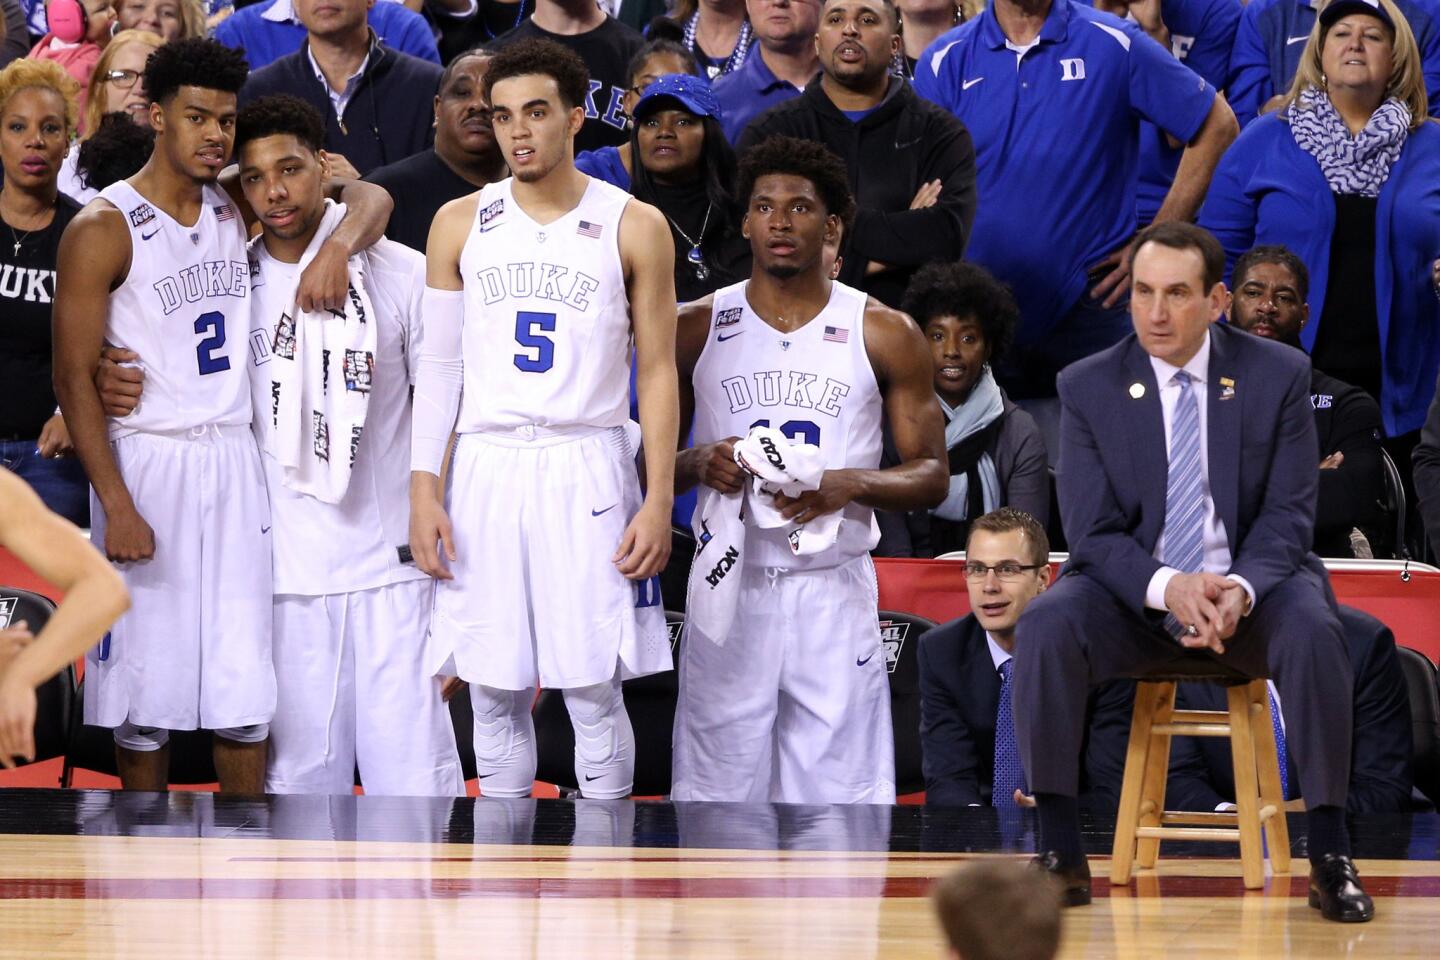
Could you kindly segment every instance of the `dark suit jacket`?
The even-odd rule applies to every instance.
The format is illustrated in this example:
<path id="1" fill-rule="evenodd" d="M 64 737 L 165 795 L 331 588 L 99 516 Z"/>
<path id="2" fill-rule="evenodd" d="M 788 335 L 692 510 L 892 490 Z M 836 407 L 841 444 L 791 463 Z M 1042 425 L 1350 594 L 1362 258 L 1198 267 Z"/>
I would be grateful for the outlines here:
<path id="1" fill-rule="evenodd" d="M 1353 555 L 1349 540 L 1351 528 L 1360 527 L 1368 534 L 1374 533 L 1380 517 L 1379 502 L 1384 490 L 1381 437 L 1383 428 L 1379 406 L 1366 391 L 1314 370 L 1312 374 L 1311 397 L 1319 441 L 1319 458 L 1323 459 L 1339 451 L 1345 457 L 1340 468 L 1320 470 L 1316 519 L 1315 552 L 1322 556 L 1348 557 Z"/>
<path id="2" fill-rule="evenodd" d="M 918 652 L 922 705 L 921 736 L 927 805 L 942 806 L 990 805 L 992 796 L 995 730 L 1000 683 L 983 629 L 972 614 L 923 634 Z M 1096 687 L 1089 695 L 1080 801 L 1087 810 L 1112 811 L 1118 807 L 1134 698 L 1134 684 L 1130 681 L 1116 681 Z"/>
<path id="3" fill-rule="evenodd" d="M 1244 577 L 1254 588 L 1258 604 L 1276 585 L 1293 576 L 1314 577 L 1323 594 L 1331 596 L 1323 567 L 1311 551 L 1318 481 L 1315 457 L 1318 441 L 1310 401 L 1309 357 L 1291 347 L 1212 323 L 1206 391 L 1208 472 L 1212 499 L 1229 539 L 1233 573 Z M 1161 564 L 1152 556 L 1164 523 L 1168 467 L 1163 418 L 1154 369 L 1133 333 L 1114 346 L 1075 363 L 1063 370 L 1056 384 L 1062 405 L 1060 454 L 1057 470 L 1058 499 L 1071 550 L 1069 566 L 1101 583 L 1135 613 L 1143 617 L 1146 588 Z"/>
<path id="4" fill-rule="evenodd" d="M 1407 689 L 1391 631 L 1382 622 L 1356 609 L 1340 606 L 1340 618 L 1355 675 L 1354 704 L 1354 732 L 1348 808 L 1351 813 L 1405 812 L 1411 809 L 1413 739 Z M 1225 739 L 1183 737 L 1173 739 L 1166 803 L 1168 809 L 1210 811 L 1223 802 L 1234 802 L 1235 794 L 1230 745 Z M 1183 683 L 1178 686 L 1176 704 L 1181 709 L 1226 710 L 1224 687 L 1215 684 Z M 1292 797 L 1298 795 L 1298 778 L 1292 761 L 1288 778 Z"/>

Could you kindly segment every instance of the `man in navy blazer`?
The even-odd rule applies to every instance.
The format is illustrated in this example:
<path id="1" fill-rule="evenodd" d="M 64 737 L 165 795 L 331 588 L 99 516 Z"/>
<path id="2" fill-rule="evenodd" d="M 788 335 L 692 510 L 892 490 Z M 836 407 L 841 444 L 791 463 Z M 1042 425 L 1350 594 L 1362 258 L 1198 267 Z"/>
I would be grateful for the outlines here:
<path id="1" fill-rule="evenodd" d="M 1348 810 L 1351 814 L 1400 813 L 1412 810 L 1413 768 L 1413 736 L 1408 694 L 1392 631 L 1376 618 L 1355 608 L 1339 606 L 1339 616 L 1354 674 L 1352 765 L 1349 779 Z M 1231 750 L 1226 738 L 1176 738 L 1172 743 L 1166 794 L 1167 809 L 1211 811 L 1236 801 Z M 1215 684 L 1182 683 L 1177 686 L 1176 705 L 1179 709 L 1226 710 L 1225 688 Z M 1302 797 L 1292 757 L 1287 776 L 1287 800 Z"/>
<path id="2" fill-rule="evenodd" d="M 1026 606 L 1050 584 L 1049 545 L 1044 528 L 1030 514 L 1007 507 L 988 513 L 972 522 L 967 543 L 967 589 L 972 613 L 923 634 L 918 651 L 919 684 L 921 695 L 921 739 L 927 806 L 1011 806 L 1015 797 L 994 797 L 997 720 L 1003 682 L 1002 666 L 1013 658 L 1015 625 Z M 1134 683 L 1123 680 L 1105 684 L 1092 690 L 1087 703 L 1080 799 L 1086 810 L 1113 813 L 1118 806 L 1134 698 Z"/>
<path id="3" fill-rule="evenodd" d="M 1069 366 L 1057 381 L 1063 414 L 1057 477 L 1060 508 L 1072 554 L 1067 573 L 1028 607 L 1018 626 L 1014 700 L 1017 738 L 1038 811 L 1043 867 L 1062 878 L 1068 904 L 1089 903 L 1089 871 L 1080 842 L 1077 800 L 1080 747 L 1088 688 L 1109 679 L 1140 674 L 1186 656 L 1210 656 L 1253 676 L 1273 677 L 1281 699 L 1307 809 L 1311 902 L 1328 919 L 1356 922 L 1372 919 L 1374 906 L 1359 884 L 1345 824 L 1352 730 L 1352 671 L 1323 565 L 1310 551 L 1316 504 L 1315 427 L 1309 401 L 1309 359 L 1295 350 L 1215 324 L 1226 303 L 1223 250 L 1212 235 L 1190 224 L 1169 221 L 1142 230 L 1132 245 L 1131 316 L 1135 332 L 1117 345 Z"/>

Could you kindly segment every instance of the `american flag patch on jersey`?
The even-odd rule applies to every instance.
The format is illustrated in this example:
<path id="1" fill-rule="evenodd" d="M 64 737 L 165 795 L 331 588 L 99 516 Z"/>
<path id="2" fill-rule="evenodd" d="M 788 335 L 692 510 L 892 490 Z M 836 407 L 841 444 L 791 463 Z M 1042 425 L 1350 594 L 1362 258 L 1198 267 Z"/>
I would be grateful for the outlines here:
<path id="1" fill-rule="evenodd" d="M 849 333 L 848 328 L 841 328 L 830 326 L 824 326 L 823 341 L 842 343 L 847 343 Z"/>
<path id="2" fill-rule="evenodd" d="M 603 229 L 602 225 L 581 220 L 578 224 L 576 234 L 597 240 L 601 237 Z"/>
<path id="3" fill-rule="evenodd" d="M 221 204 L 214 207 L 218 222 L 223 222 L 233 220 L 235 216 L 235 211 L 232 205 L 228 204 Z"/>

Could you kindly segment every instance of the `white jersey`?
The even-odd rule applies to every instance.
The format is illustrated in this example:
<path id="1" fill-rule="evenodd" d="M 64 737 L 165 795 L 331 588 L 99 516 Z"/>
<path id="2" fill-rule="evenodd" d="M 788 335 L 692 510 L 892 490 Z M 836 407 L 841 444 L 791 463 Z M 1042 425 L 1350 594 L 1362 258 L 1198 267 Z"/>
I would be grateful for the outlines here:
<path id="1" fill-rule="evenodd" d="M 265 451 L 267 434 L 274 429 L 270 366 L 276 319 L 289 310 L 301 266 L 274 260 L 258 238 L 250 245 L 253 301 L 250 322 L 250 387 L 254 410 L 254 428 L 262 453 L 274 527 L 274 574 L 276 595 L 318 596 L 362 591 L 427 576 L 412 564 L 403 563 L 398 549 L 407 545 L 412 373 L 421 335 L 420 303 L 424 287 L 424 257 L 403 245 L 383 239 L 359 255 L 366 259 L 365 287 L 379 325 L 370 401 L 349 484 L 340 503 L 332 504 L 293 491 L 283 484 L 283 467 Z"/>
<path id="2" fill-rule="evenodd" d="M 456 430 L 460 433 L 509 431 L 522 426 L 614 428 L 627 422 L 629 405 L 629 365 L 632 331 L 619 246 L 619 228 L 630 195 L 593 178 L 576 208 L 544 226 L 530 218 L 513 199 L 511 178 L 482 188 L 474 223 L 459 260 L 464 289 L 462 344 L 464 387 Z"/>
<path id="3" fill-rule="evenodd" d="M 710 333 L 692 374 L 695 398 L 694 443 L 698 445 L 744 435 L 755 425 L 771 427 L 796 440 L 819 446 L 827 468 L 879 468 L 882 452 L 882 398 L 865 345 L 864 317 L 867 295 L 836 281 L 824 309 L 800 329 L 784 334 L 761 319 L 749 305 L 744 281 L 714 293 Z M 845 507 L 836 545 L 818 554 L 796 558 L 783 528 L 767 530 L 748 524 L 746 538 L 747 564 L 792 569 L 831 567 L 868 552 L 873 546 L 873 509 L 852 503 Z"/>
<path id="4" fill-rule="evenodd" d="M 109 420 L 111 439 L 137 432 L 168 433 L 210 424 L 247 424 L 252 420 L 243 340 L 248 327 L 248 265 L 243 224 L 236 207 L 221 188 L 204 186 L 201 212 L 194 226 L 184 226 L 147 200 L 128 183 L 120 180 L 103 190 L 100 196 L 122 211 L 130 235 L 131 261 L 126 279 L 110 296 L 105 338 L 109 344 L 135 351 L 145 372 L 144 394 L 135 411 L 123 418 Z"/>

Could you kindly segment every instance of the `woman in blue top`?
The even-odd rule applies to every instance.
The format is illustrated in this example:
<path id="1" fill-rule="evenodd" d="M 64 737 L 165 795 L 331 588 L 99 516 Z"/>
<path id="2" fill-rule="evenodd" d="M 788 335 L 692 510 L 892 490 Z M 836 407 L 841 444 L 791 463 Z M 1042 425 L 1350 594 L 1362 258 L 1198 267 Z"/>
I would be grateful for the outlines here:
<path id="1" fill-rule="evenodd" d="M 1311 324 L 1301 337 L 1317 369 L 1367 390 L 1379 400 L 1390 447 L 1408 467 L 1410 436 L 1422 426 L 1440 366 L 1440 306 L 1433 267 L 1440 254 L 1440 127 L 1430 120 L 1419 51 L 1409 26 L 1391 0 L 1333 0 L 1319 16 L 1281 109 L 1250 124 L 1221 160 L 1199 220 L 1219 238 L 1230 262 L 1254 244 L 1285 244 L 1300 255 L 1311 273 Z"/>

